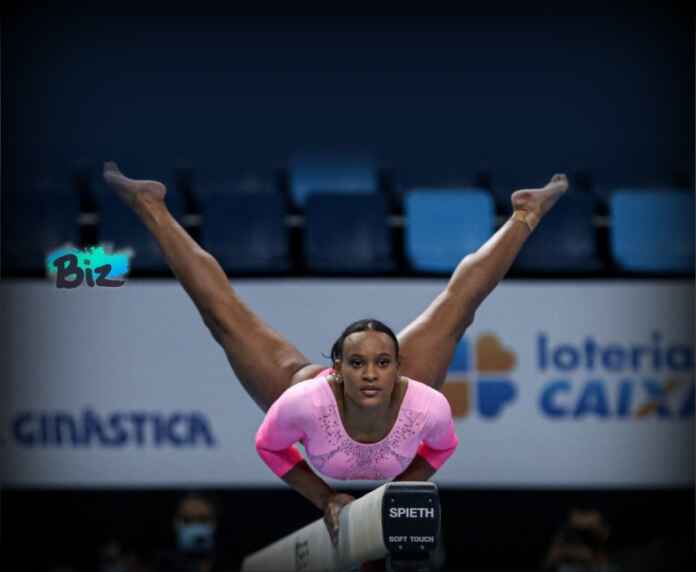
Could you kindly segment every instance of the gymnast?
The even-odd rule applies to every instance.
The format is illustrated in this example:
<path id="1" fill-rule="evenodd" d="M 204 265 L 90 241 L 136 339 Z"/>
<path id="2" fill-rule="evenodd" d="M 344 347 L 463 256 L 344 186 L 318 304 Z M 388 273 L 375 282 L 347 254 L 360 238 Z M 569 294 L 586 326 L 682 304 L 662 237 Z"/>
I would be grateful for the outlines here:
<path id="1" fill-rule="evenodd" d="M 331 348 L 331 366 L 311 363 L 301 352 L 253 313 L 239 298 L 218 262 L 195 242 L 170 214 L 165 203 L 166 187 L 158 181 L 128 179 L 113 162 L 104 163 L 103 179 L 141 219 L 158 243 L 169 266 L 190 297 L 212 335 L 225 352 L 233 370 L 247 392 L 266 414 L 256 437 L 257 450 L 270 469 L 322 511 L 332 541 L 337 542 L 339 511 L 354 498 L 331 489 L 310 467 L 294 444 L 301 441 L 313 466 L 324 475 L 338 479 L 389 479 L 409 481 L 427 481 L 454 451 L 457 441 L 448 402 L 440 392 L 456 345 L 474 319 L 476 309 L 503 278 L 529 235 L 569 186 L 565 175 L 557 174 L 542 188 L 518 190 L 510 195 L 514 214 L 476 252 L 466 255 L 456 267 L 446 287 L 425 310 L 398 335 L 376 319 L 361 320 L 348 326 Z"/>

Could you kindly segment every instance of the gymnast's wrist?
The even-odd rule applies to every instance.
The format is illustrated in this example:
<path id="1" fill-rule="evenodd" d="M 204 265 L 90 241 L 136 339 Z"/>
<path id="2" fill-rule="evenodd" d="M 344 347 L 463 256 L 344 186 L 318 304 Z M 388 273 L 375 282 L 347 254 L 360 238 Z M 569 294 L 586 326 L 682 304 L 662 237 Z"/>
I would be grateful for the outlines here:
<path id="1" fill-rule="evenodd" d="M 317 506 L 320 510 L 325 511 L 329 503 L 338 493 L 332 489 L 327 486 L 327 490 L 321 493 L 319 497 Z"/>

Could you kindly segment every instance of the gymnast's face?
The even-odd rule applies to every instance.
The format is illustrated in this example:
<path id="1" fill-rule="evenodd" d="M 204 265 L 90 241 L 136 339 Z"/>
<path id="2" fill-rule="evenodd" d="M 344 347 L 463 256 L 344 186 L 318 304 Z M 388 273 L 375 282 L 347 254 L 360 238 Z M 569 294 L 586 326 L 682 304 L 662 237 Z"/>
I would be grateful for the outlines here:
<path id="1" fill-rule="evenodd" d="M 393 340 L 386 333 L 368 330 L 354 333 L 346 337 L 343 344 L 342 359 L 336 363 L 336 369 L 343 379 L 345 397 L 360 406 L 369 408 L 390 403 L 392 391 L 399 378 L 399 365 Z"/>

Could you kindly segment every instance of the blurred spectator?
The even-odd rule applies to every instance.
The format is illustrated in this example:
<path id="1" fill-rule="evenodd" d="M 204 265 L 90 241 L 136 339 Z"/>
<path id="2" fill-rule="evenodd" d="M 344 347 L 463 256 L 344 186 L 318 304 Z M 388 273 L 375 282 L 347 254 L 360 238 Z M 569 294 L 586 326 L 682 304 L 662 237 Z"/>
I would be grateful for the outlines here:
<path id="1" fill-rule="evenodd" d="M 686 531 L 682 534 L 661 536 L 648 542 L 626 546 L 619 549 L 610 550 L 608 544 L 610 529 L 604 517 L 596 510 L 579 510 L 575 509 L 570 512 L 568 519 L 555 535 L 548 550 L 543 568 L 544 572 L 678 572 L 696 569 L 696 550 L 692 531 Z"/>
<path id="2" fill-rule="evenodd" d="M 634 546 L 616 553 L 613 559 L 617 564 L 622 572 L 676 572 L 696 570 L 696 547 L 692 530 L 681 534 L 660 536 L 638 546 Z"/>
<path id="3" fill-rule="evenodd" d="M 127 561 L 127 558 L 123 550 L 121 543 L 115 540 L 110 540 L 99 549 L 99 572 L 130 572 Z"/>
<path id="4" fill-rule="evenodd" d="M 621 570 L 610 561 L 607 546 L 610 531 L 607 523 L 601 514 L 595 510 L 579 510 L 575 509 L 570 512 L 568 519 L 555 535 L 549 548 L 546 557 L 543 570 L 547 572 L 611 572 Z"/>
<path id="5" fill-rule="evenodd" d="M 216 572 L 220 569 L 216 565 L 216 550 L 215 533 L 217 525 L 217 510 L 212 500 L 206 496 L 196 493 L 189 493 L 178 502 L 173 519 L 173 525 L 176 538 L 176 545 L 175 549 L 161 553 L 155 567 L 156 572 Z"/>
<path id="6" fill-rule="evenodd" d="M 111 539 L 99 548 L 99 572 L 149 572 L 147 568 L 135 552 L 126 548 L 119 540 Z"/>

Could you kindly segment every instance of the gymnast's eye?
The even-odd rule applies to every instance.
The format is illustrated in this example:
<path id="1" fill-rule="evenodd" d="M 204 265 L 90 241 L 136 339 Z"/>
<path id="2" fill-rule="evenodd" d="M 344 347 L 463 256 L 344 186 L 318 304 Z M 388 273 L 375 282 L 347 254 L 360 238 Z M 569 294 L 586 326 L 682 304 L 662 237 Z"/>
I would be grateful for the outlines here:
<path id="1" fill-rule="evenodd" d="M 387 358 L 381 358 L 379 361 L 380 368 L 381 367 L 388 367 L 391 363 L 391 359 Z"/>
<path id="2" fill-rule="evenodd" d="M 362 360 L 355 358 L 350 361 L 351 366 L 355 368 L 361 367 L 362 363 Z"/>

